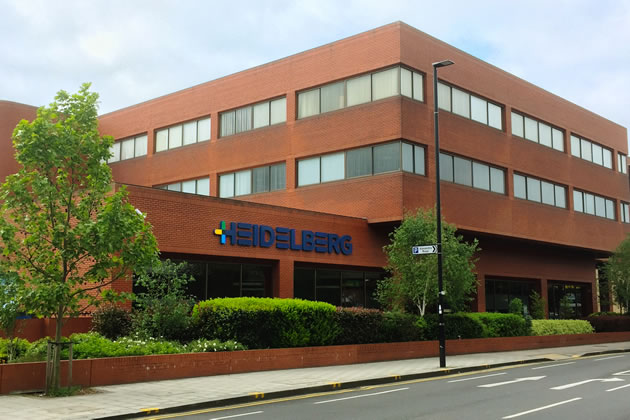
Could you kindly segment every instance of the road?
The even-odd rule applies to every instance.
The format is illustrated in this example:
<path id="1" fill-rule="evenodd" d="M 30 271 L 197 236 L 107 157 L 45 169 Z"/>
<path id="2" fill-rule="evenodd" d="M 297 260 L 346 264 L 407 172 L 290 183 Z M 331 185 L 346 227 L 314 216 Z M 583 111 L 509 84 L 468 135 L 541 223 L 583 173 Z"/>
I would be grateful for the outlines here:
<path id="1" fill-rule="evenodd" d="M 242 419 L 253 420 L 292 420 L 355 419 L 365 420 L 400 419 L 478 420 L 495 419 L 612 419 L 630 420 L 630 353 L 573 359 L 434 378 L 318 394 L 306 395 L 192 412 L 153 417 L 157 419 L 170 418 L 204 420 Z"/>

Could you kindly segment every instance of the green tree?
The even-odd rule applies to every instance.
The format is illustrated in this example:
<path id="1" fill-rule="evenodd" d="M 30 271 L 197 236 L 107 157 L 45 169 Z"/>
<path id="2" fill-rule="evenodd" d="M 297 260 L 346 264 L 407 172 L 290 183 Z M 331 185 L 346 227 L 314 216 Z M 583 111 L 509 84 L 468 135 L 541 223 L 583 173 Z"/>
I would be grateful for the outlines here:
<path id="1" fill-rule="evenodd" d="M 84 84 L 76 95 L 60 91 L 51 105 L 37 109 L 37 118 L 30 122 L 21 120 L 13 132 L 13 144 L 16 151 L 15 157 L 21 168 L 16 174 L 9 176 L 0 189 L 3 217 L 0 217 L 0 263 L 8 271 L 18 273 L 23 286 L 20 294 L 29 313 L 56 319 L 55 341 L 60 342 L 64 316 L 77 316 L 90 306 L 98 304 L 104 294 L 114 298 L 116 293 L 107 288 L 116 280 L 152 265 L 157 257 L 157 244 L 150 226 L 128 201 L 125 189 L 113 190 L 111 171 L 107 164 L 113 139 L 109 136 L 101 137 L 98 130 L 97 107 L 98 94 L 89 91 L 90 84 Z M 50 386 L 56 390 L 59 386 L 60 351 L 56 351 L 53 358 L 53 372 Z"/>
<path id="2" fill-rule="evenodd" d="M 143 290 L 136 293 L 135 303 L 136 309 L 133 315 L 133 326 L 135 331 L 145 337 L 161 337 L 171 340 L 188 341 L 190 338 L 191 312 L 195 302 L 192 298 L 186 295 L 186 285 L 196 279 L 189 274 L 189 267 L 186 262 L 176 263 L 167 259 L 156 263 L 150 270 L 136 277 L 135 282 Z"/>
<path id="3" fill-rule="evenodd" d="M 512 314 L 517 314 L 515 315 L 523 316 L 524 315 L 523 304 L 522 300 L 519 298 L 515 298 L 511 300 L 510 301 L 508 305 L 508 312 Z"/>
<path id="4" fill-rule="evenodd" d="M 619 304 L 622 313 L 630 312 L 630 236 L 621 242 L 613 254 L 609 258 L 604 267 L 605 276 L 611 286 L 613 297 L 615 301 Z"/>
<path id="5" fill-rule="evenodd" d="M 434 211 L 419 209 L 416 214 L 407 214 L 399 227 L 389 234 L 391 243 L 383 247 L 388 259 L 386 269 L 391 276 L 379 282 L 377 292 L 379 302 L 386 307 L 403 310 L 412 304 L 423 317 L 428 306 L 437 305 L 438 296 L 437 273 L 437 255 L 412 255 L 412 247 L 418 245 L 436 244 L 437 225 Z M 475 254 L 479 249 L 476 239 L 470 244 L 464 242 L 461 236 L 456 235 L 456 226 L 442 222 L 443 278 L 446 305 L 454 310 L 465 310 L 471 295 L 476 289 L 476 278 L 474 272 Z"/>

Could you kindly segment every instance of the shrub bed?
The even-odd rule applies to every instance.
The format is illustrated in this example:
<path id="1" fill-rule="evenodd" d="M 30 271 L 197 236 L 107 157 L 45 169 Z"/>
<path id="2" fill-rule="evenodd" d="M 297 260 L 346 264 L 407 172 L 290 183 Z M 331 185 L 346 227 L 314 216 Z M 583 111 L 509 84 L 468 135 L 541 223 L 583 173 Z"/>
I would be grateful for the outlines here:
<path id="1" fill-rule="evenodd" d="M 630 316 L 615 314 L 612 315 L 608 314 L 599 315 L 593 314 L 588 317 L 587 320 L 592 326 L 596 332 L 613 332 L 630 331 Z"/>
<path id="2" fill-rule="evenodd" d="M 297 299 L 249 298 L 223 298 L 204 301 L 195 305 L 192 316 L 195 329 L 202 338 L 238 341 L 250 348 L 275 348 L 329 345 L 333 343 L 339 332 L 335 317 L 335 307 L 330 304 Z"/>
<path id="3" fill-rule="evenodd" d="M 549 335 L 580 334 L 593 333 L 594 329 L 588 321 L 582 320 L 532 320 L 532 335 L 538 336 Z"/>
<path id="4" fill-rule="evenodd" d="M 246 350 L 245 346 L 234 341 L 224 342 L 216 340 L 205 340 L 201 339 L 185 344 L 154 338 L 142 339 L 135 337 L 124 337 L 117 340 L 111 340 L 95 332 L 70 335 L 69 340 L 73 342 L 73 359 L 82 359 L 112 357 L 186 353 Z M 24 362 L 45 361 L 47 348 L 47 342 L 51 338 L 44 338 L 31 343 L 25 340 L 20 341 L 21 352 L 14 362 Z M 67 347 L 62 350 L 62 359 L 68 359 L 69 353 Z M 4 339 L 0 339 L 0 353 L 6 344 Z"/>

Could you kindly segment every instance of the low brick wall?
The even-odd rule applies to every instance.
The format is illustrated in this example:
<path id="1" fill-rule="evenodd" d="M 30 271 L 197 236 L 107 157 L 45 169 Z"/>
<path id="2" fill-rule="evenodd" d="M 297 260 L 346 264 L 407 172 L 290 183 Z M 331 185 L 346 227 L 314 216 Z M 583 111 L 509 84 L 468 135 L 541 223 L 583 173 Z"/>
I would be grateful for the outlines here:
<path id="1" fill-rule="evenodd" d="M 73 385 L 98 386 L 138 382 L 270 370 L 338 365 L 438 356 L 438 343 L 434 341 L 423 342 L 389 343 L 299 348 L 255 350 L 228 352 L 143 356 L 78 360 L 73 362 Z M 630 332 L 590 334 L 535 337 L 536 336 L 457 340 L 448 340 L 446 346 L 448 355 L 517 350 L 630 341 Z M 45 362 L 0 365 L 0 394 L 40 390 L 44 389 Z M 67 362 L 62 362 L 62 379 L 67 379 Z"/>

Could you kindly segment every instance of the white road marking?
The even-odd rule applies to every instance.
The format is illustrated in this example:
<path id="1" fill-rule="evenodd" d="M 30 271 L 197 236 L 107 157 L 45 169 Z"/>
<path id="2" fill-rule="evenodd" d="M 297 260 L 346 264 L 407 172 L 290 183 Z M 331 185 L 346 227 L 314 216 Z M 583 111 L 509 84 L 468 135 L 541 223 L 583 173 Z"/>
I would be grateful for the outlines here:
<path id="1" fill-rule="evenodd" d="M 618 356 L 613 356 L 597 359 L 594 360 L 596 361 L 600 361 L 612 359 L 618 358 L 625 357 L 624 355 L 616 355 Z"/>
<path id="2" fill-rule="evenodd" d="M 630 375 L 630 370 L 626 370 L 628 371 L 617 372 L 619 373 L 614 373 L 613 376 L 620 375 Z"/>
<path id="3" fill-rule="evenodd" d="M 462 379 L 448 381 L 448 383 L 453 383 L 457 382 L 466 381 L 484 378 L 502 375 L 508 374 L 505 372 L 502 373 L 499 373 L 487 375 L 480 376 Z"/>
<path id="4" fill-rule="evenodd" d="M 263 411 L 255 411 L 257 412 L 253 412 L 240 414 L 228 416 L 213 418 L 209 420 L 220 420 L 233 418 L 246 416 L 263 413 Z"/>
<path id="5" fill-rule="evenodd" d="M 493 387 L 500 386 L 517 383 L 525 381 L 537 381 L 546 377 L 547 376 L 537 376 L 539 377 L 534 377 L 520 378 L 510 381 L 481 385 L 478 385 L 478 387 L 490 388 Z"/>
<path id="6" fill-rule="evenodd" d="M 509 419 L 529 414 L 535 412 L 543 410 L 572 402 L 583 399 L 581 397 L 577 397 L 572 399 L 556 403 L 541 407 L 530 410 L 523 412 L 503 417 L 502 419 Z"/>
<path id="7" fill-rule="evenodd" d="M 407 387 L 404 388 L 401 388 L 392 390 L 384 391 L 375 393 L 365 394 L 348 397 L 322 401 L 316 402 L 313 404 L 325 404 L 327 403 L 340 401 L 353 399 L 366 397 L 384 394 L 410 389 Z"/>
<path id="8" fill-rule="evenodd" d="M 554 390 L 562 390 L 574 387 L 588 383 L 593 382 L 599 381 L 600 382 L 613 382 L 624 381 L 623 379 L 619 378 L 608 378 L 606 379 L 591 379 L 585 380 L 578 382 L 551 388 L 549 389 Z"/>
<path id="9" fill-rule="evenodd" d="M 568 363 L 563 363 L 550 365 L 542 366 L 531 368 L 533 370 L 543 369 L 548 368 L 560 366 L 568 365 L 576 363 L 577 362 L 566 362 Z"/>
<path id="10" fill-rule="evenodd" d="M 614 388 L 606 390 L 606 392 L 610 392 L 618 390 L 624 388 L 630 387 L 630 384 L 626 384 L 628 385 L 625 385 Z"/>

